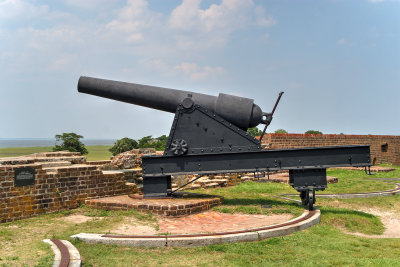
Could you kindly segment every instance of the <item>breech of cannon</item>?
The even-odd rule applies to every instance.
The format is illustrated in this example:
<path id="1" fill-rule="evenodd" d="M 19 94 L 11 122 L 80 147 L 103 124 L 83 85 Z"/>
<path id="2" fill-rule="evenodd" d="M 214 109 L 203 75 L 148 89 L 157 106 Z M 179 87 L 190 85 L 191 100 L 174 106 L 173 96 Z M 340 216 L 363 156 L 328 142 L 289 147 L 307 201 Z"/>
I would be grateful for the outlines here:
<path id="1" fill-rule="evenodd" d="M 158 87 L 131 83 L 122 82 L 81 76 L 79 80 L 78 87 L 79 92 L 116 100 L 172 113 L 175 113 L 178 106 L 182 103 L 185 98 L 191 97 L 194 103 L 199 105 L 220 116 L 226 120 L 244 130 L 256 126 L 261 123 L 264 123 L 263 118 L 264 114 L 259 106 L 253 103 L 253 99 L 235 96 L 221 93 L 217 96 L 214 96 L 186 91 Z"/>

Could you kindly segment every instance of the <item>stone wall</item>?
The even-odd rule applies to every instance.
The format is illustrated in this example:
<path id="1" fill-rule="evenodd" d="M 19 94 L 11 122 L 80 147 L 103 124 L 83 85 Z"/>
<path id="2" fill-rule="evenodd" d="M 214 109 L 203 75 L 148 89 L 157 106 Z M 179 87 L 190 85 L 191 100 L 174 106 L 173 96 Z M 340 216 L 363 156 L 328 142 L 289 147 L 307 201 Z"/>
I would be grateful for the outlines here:
<path id="1" fill-rule="evenodd" d="M 86 199 L 96 198 L 131 193 L 132 188 L 126 185 L 123 173 L 117 173 L 105 174 L 96 167 L 82 164 L 75 164 L 68 166 L 64 166 L 44 168 L 40 162 L 18 165 L 4 165 L 0 165 L 0 222 L 6 222 L 29 217 L 42 213 L 54 212 L 61 210 L 75 208 L 84 203 Z M 23 186 L 18 187 L 14 186 L 14 170 L 21 167 L 32 167 L 35 171 L 35 185 Z"/>
<path id="2" fill-rule="evenodd" d="M 371 153 L 371 162 L 374 164 L 388 163 L 396 165 L 400 165 L 400 136 L 376 135 L 358 135 L 314 134 L 278 134 L 275 133 L 271 134 L 264 135 L 262 142 L 264 148 L 271 149 L 289 148 L 306 147 L 327 146 L 363 145 L 370 145 Z"/>

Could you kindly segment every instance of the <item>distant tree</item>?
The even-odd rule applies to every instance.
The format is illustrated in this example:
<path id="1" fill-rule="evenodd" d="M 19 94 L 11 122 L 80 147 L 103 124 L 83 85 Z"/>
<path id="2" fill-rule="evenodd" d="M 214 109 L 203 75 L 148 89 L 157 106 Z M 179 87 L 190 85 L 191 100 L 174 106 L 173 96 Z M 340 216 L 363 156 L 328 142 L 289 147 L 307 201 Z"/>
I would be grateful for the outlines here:
<path id="1" fill-rule="evenodd" d="M 304 133 L 306 134 L 322 134 L 322 132 L 321 131 L 313 130 L 309 130 Z"/>
<path id="2" fill-rule="evenodd" d="M 150 136 L 146 136 L 138 140 L 138 147 L 141 148 L 146 148 L 153 147 L 153 143 L 154 141 L 151 135 Z"/>
<path id="3" fill-rule="evenodd" d="M 168 136 L 164 135 L 163 135 L 161 136 L 157 138 L 156 137 L 157 143 L 156 150 L 162 151 L 163 149 L 164 151 L 168 140 Z"/>
<path id="4" fill-rule="evenodd" d="M 141 148 L 154 148 L 157 150 L 165 150 L 166 145 L 168 138 L 166 135 L 163 135 L 159 137 L 155 138 L 154 138 L 150 135 L 151 136 L 146 136 L 138 140 L 138 147 Z"/>
<path id="5" fill-rule="evenodd" d="M 282 129 L 278 129 L 274 132 L 276 133 L 287 134 L 288 132 L 286 130 Z"/>
<path id="6" fill-rule="evenodd" d="M 67 150 L 71 152 L 79 152 L 83 155 L 88 154 L 88 152 L 85 146 L 79 139 L 84 137 L 75 133 L 64 133 L 61 135 L 55 135 L 56 141 L 55 147 L 54 145 L 53 150 L 54 151 L 60 151 Z M 59 144 L 57 144 L 58 141 Z"/>
<path id="7" fill-rule="evenodd" d="M 138 148 L 138 142 L 133 139 L 125 137 L 116 141 L 113 146 L 109 150 L 112 154 L 114 156 L 121 153 L 132 150 L 133 149 Z"/>
<path id="8" fill-rule="evenodd" d="M 260 136 L 262 133 L 263 132 L 256 127 L 252 127 L 254 128 L 249 128 L 247 131 L 247 133 L 255 137 L 258 136 Z"/>

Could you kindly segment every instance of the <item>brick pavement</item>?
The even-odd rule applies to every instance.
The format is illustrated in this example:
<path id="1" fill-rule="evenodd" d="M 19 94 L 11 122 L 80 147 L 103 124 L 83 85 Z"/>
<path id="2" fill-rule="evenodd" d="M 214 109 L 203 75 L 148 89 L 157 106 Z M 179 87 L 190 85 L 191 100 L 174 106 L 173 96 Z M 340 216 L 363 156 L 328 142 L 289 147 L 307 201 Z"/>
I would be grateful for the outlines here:
<path id="1" fill-rule="evenodd" d="M 85 204 L 90 207 L 109 210 L 126 210 L 135 209 L 141 211 L 150 212 L 161 215 L 170 216 L 181 216 L 196 213 L 207 210 L 214 206 L 222 204 L 222 197 L 212 196 L 201 198 L 182 198 L 160 199 L 137 199 L 131 198 L 127 195 L 121 195 L 119 196 L 106 197 L 102 198 L 85 200 Z"/>
<path id="2" fill-rule="evenodd" d="M 256 215 L 234 214 L 229 214 L 212 211 L 208 211 L 201 213 L 178 218 L 173 218 L 163 217 L 158 220 L 159 228 L 159 233 L 184 234 L 207 233 L 242 230 L 285 222 L 293 218 L 293 216 L 289 214 L 269 215 Z"/>

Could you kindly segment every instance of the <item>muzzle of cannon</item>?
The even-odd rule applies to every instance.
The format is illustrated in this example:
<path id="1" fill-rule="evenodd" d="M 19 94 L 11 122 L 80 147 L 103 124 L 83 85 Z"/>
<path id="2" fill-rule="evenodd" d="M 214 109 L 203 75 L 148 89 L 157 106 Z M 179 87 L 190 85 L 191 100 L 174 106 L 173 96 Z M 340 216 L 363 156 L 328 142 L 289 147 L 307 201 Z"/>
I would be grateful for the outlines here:
<path id="1" fill-rule="evenodd" d="M 186 91 L 86 77 L 80 77 L 78 84 L 79 92 L 107 98 L 151 108 L 168 112 L 175 113 L 165 150 L 163 156 L 142 156 L 143 188 L 144 198 L 163 198 L 173 196 L 178 189 L 171 190 L 171 176 L 191 174 L 206 175 L 233 173 L 264 172 L 289 170 L 289 182 L 300 194 L 302 204 L 312 210 L 315 202 L 315 191 L 327 189 L 326 169 L 331 167 L 362 166 L 370 166 L 370 146 L 344 146 L 301 148 L 281 149 L 262 149 L 260 140 L 264 134 L 267 126 L 271 123 L 272 118 L 283 92 L 279 96 L 271 113 L 262 112 L 261 108 L 248 98 L 234 96 L 220 93 L 218 97 Z M 261 123 L 266 124 L 263 133 L 259 139 L 253 137 L 246 132 L 248 128 L 256 126 Z"/>
<path id="2" fill-rule="evenodd" d="M 241 97 L 220 93 L 218 97 L 209 95 L 179 90 L 129 83 L 115 81 L 88 77 L 80 77 L 78 84 L 78 91 L 84 93 L 111 99 L 155 109 L 172 113 L 175 113 L 177 108 L 183 101 L 186 97 L 191 97 L 193 102 L 220 116 L 226 120 L 244 130 L 266 122 L 267 113 L 263 113 L 261 109 L 258 105 L 254 104 L 252 99 Z"/>

